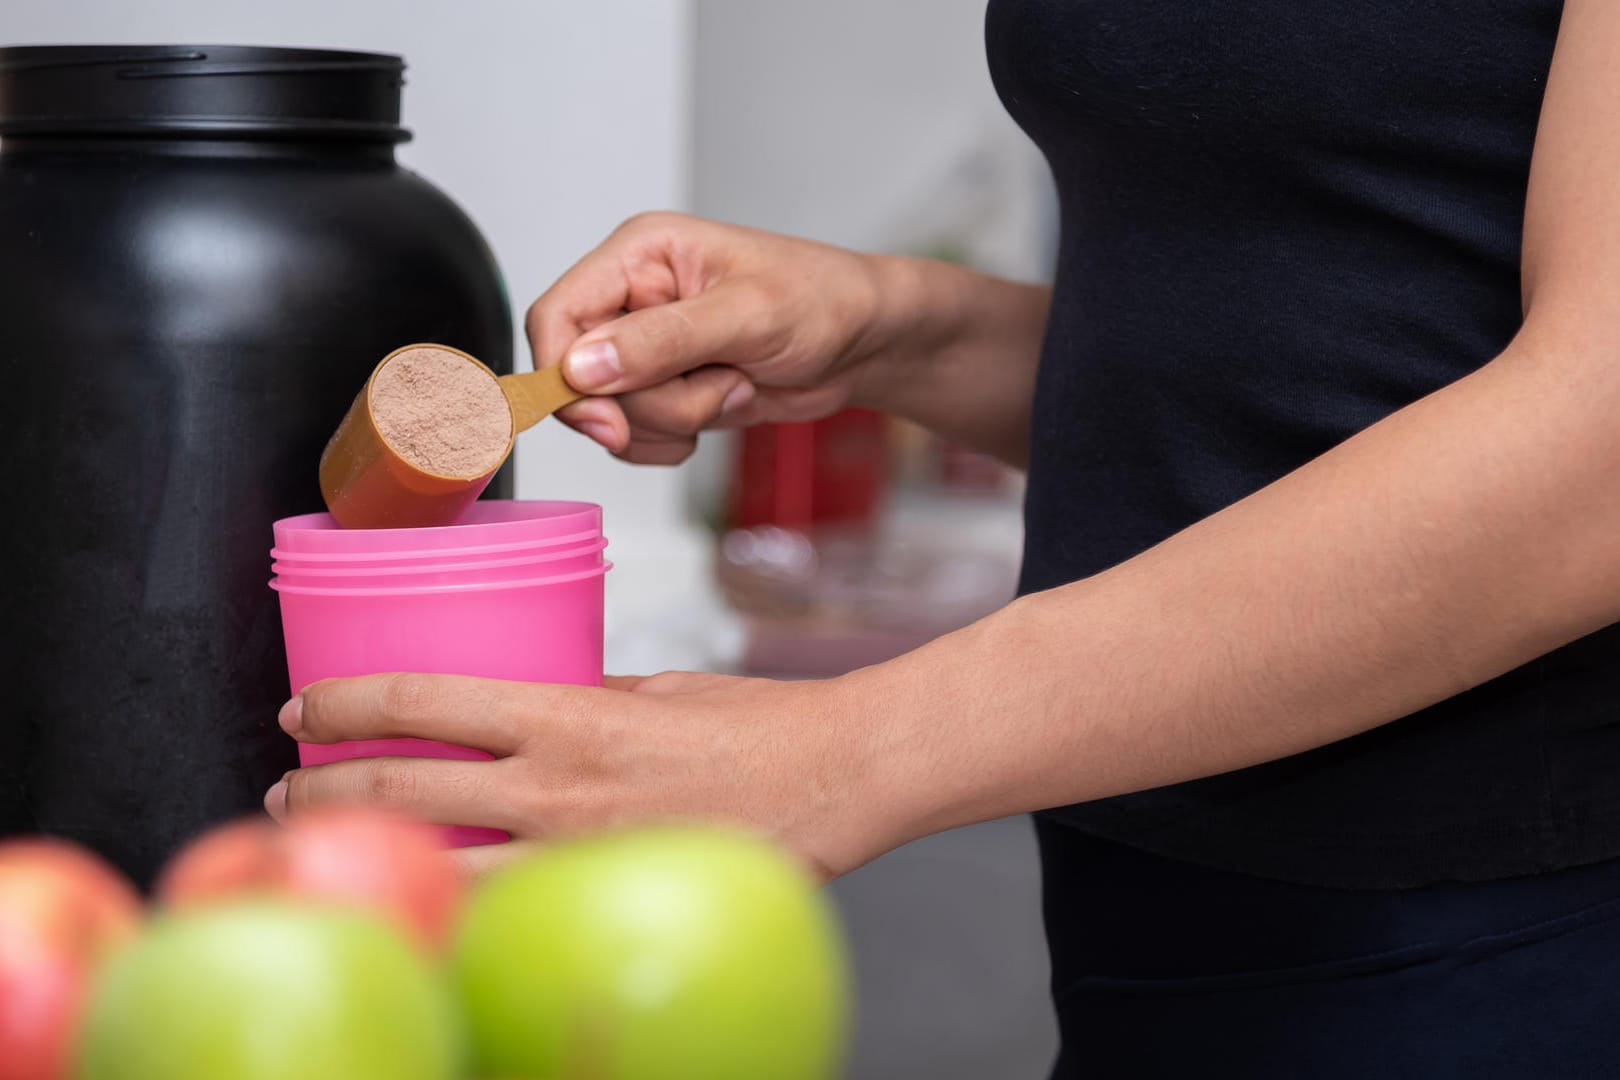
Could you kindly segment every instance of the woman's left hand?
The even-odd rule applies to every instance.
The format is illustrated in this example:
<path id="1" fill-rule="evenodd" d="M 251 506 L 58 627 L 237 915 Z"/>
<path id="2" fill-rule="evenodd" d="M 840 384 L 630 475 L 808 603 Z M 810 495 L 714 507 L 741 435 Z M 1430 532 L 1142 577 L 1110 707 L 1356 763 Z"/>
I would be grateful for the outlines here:
<path id="1" fill-rule="evenodd" d="M 823 878 L 845 873 L 906 839 L 885 828 L 871 793 L 870 719 L 856 716 L 838 682 L 790 682 L 668 672 L 654 677 L 610 679 L 604 688 L 509 682 L 446 675 L 394 674 L 322 681 L 307 688 L 283 708 L 278 719 L 287 732 L 306 744 L 414 736 L 488 751 L 492 762 L 402 757 L 362 758 L 294 770 L 266 793 L 265 808 L 278 820 L 323 803 L 366 803 L 434 822 L 505 829 L 518 842 L 651 821 L 727 821 L 769 836 L 796 852 Z M 522 852 L 523 843 L 461 849 L 458 856 L 476 873 Z"/>

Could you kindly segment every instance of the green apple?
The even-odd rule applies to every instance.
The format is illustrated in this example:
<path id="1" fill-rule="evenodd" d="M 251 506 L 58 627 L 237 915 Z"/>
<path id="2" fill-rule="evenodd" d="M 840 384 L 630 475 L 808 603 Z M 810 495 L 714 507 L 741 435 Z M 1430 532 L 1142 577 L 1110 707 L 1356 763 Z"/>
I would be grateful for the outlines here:
<path id="1" fill-rule="evenodd" d="M 521 1080 L 823 1080 L 837 1075 L 844 1056 L 847 1009 L 847 972 L 839 928 L 812 881 L 794 862 L 762 841 L 715 829 L 655 828 L 561 843 L 494 875 L 473 895 L 453 947 L 455 972 L 468 1018 L 479 1074 Z"/>
<path id="2" fill-rule="evenodd" d="M 82 1040 L 79 1077 L 85 1080 L 449 1080 L 459 1075 L 461 1041 L 454 1005 L 436 972 L 395 929 L 373 916 L 282 901 L 255 901 L 168 915 L 112 961 L 96 989 Z"/>

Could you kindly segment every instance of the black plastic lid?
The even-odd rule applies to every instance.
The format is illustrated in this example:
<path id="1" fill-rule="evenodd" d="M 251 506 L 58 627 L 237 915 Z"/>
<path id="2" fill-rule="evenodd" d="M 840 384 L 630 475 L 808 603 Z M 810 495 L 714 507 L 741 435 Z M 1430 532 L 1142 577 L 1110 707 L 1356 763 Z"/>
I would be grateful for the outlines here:
<path id="1" fill-rule="evenodd" d="M 100 135 L 208 138 L 335 139 L 393 143 L 409 139 L 409 132 L 399 126 L 404 61 L 392 54 L 252 46 L 27 46 L 0 48 L 0 135 Z"/>

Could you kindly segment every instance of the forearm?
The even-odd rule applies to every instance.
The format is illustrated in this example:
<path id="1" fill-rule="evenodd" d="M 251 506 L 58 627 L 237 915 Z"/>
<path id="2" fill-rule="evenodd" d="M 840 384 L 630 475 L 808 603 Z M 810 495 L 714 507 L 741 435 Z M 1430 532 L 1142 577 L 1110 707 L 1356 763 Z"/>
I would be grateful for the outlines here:
<path id="1" fill-rule="evenodd" d="M 895 816 L 914 834 L 1007 814 L 1154 787 L 1290 755 L 1360 732 L 1446 698 L 1620 618 L 1620 370 L 1613 347 L 1525 332 L 1502 359 L 1385 420 L 1296 472 L 1119 566 L 1073 585 L 1023 599 L 1003 612 L 901 659 L 850 676 L 844 687 L 872 721 L 869 784 L 893 795 Z"/>
<path id="2" fill-rule="evenodd" d="M 1021 468 L 1027 464 L 1030 404 L 1050 296 L 1048 287 L 1011 282 L 938 261 L 874 255 L 872 264 L 882 300 L 856 392 L 856 403 L 907 418 L 954 441 L 995 456 Z"/>

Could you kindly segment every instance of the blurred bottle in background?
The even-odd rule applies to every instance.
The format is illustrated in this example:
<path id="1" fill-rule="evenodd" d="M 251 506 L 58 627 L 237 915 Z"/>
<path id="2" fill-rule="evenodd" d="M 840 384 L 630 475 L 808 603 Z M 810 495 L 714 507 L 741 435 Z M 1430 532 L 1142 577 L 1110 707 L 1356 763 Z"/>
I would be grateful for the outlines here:
<path id="1" fill-rule="evenodd" d="M 825 677 L 890 658 L 996 610 L 1013 595 L 1017 569 L 1019 478 L 995 461 L 953 446 L 908 423 L 863 410 L 850 410 L 814 423 L 761 426 L 737 437 L 716 560 L 716 577 L 727 603 L 745 622 L 744 642 L 736 665 L 743 673 L 790 677 Z"/>

